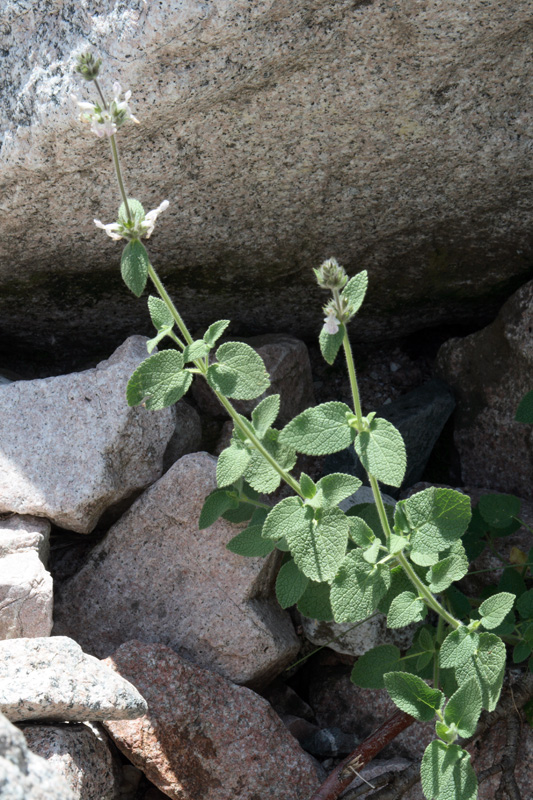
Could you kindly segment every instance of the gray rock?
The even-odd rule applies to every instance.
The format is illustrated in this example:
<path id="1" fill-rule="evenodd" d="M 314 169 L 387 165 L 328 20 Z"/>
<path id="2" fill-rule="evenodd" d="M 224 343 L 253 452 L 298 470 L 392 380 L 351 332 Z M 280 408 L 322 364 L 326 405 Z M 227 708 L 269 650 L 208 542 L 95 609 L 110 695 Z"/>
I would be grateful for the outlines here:
<path id="1" fill-rule="evenodd" d="M 33 754 L 28 748 L 24 735 L 0 713 L 0 800 L 53 800 L 79 800 L 65 780 L 43 759 Z"/>
<path id="2" fill-rule="evenodd" d="M 184 401 L 180 401 L 174 407 L 176 419 L 174 431 L 169 441 L 164 454 L 163 465 L 163 469 L 165 472 L 180 458 L 184 455 L 192 452 L 196 452 L 200 449 L 202 434 L 202 429 L 200 417 L 197 411 L 191 406 Z"/>
<path id="3" fill-rule="evenodd" d="M 402 487 L 406 488 L 420 480 L 432 450 L 444 426 L 454 409 L 455 403 L 452 391 L 446 384 L 439 380 L 432 380 L 378 409 L 377 416 L 387 419 L 399 430 L 404 439 L 407 456 L 407 468 Z M 324 473 L 345 472 L 355 475 L 363 481 L 367 481 L 366 474 L 352 445 L 346 450 L 327 457 L 324 467 Z M 398 496 L 401 488 L 385 486 L 385 491 L 394 498 Z"/>
<path id="4" fill-rule="evenodd" d="M 374 647 L 384 644 L 392 644 L 403 650 L 409 648 L 418 625 L 416 624 L 397 629 L 388 629 L 385 615 L 378 613 L 374 618 L 360 623 L 337 623 L 333 621 L 319 621 L 299 615 L 304 634 L 309 641 L 318 646 L 327 647 L 339 653 L 354 656 L 360 656 Z"/>
<path id="5" fill-rule="evenodd" d="M 91 532 L 105 509 L 150 484 L 161 475 L 164 451 L 174 429 L 174 411 L 170 409 L 154 412 L 141 408 L 128 408 L 125 396 L 126 385 L 133 371 L 147 355 L 144 337 L 131 337 L 107 360 L 84 372 L 33 381 L 18 381 L 0 389 L 0 510 L 47 517 L 59 526 L 82 533 Z"/>
<path id="6" fill-rule="evenodd" d="M 70 787 L 76 800 L 115 800 L 119 795 L 122 778 L 122 770 L 117 758 L 112 752 L 107 734 L 96 726 L 85 723 L 78 724 L 48 725 L 26 723 L 18 726 L 23 733 L 30 751 L 43 759 Z"/>
<path id="7" fill-rule="evenodd" d="M 264 684 L 285 668 L 297 654 L 299 644 L 288 614 L 278 607 L 273 588 L 278 561 L 275 553 L 265 559 L 240 557 L 227 550 L 225 545 L 242 527 L 220 520 L 206 530 L 198 531 L 198 521 L 205 497 L 216 487 L 216 460 L 205 453 L 185 455 L 155 484 L 140 497 L 94 549 L 83 568 L 60 588 L 56 602 L 54 632 L 72 636 L 88 651 L 100 657 L 108 655 L 125 641 L 134 638 L 150 642 L 164 642 L 186 657 L 239 683 Z"/>
<path id="8" fill-rule="evenodd" d="M 533 389 L 533 350 L 531 333 L 533 329 L 533 280 L 519 289 L 505 304 L 491 325 L 463 339 L 451 339 L 442 346 L 438 355 L 438 366 L 442 375 L 455 390 L 457 399 L 454 438 L 460 457 L 463 483 L 475 486 L 486 486 L 495 491 L 513 493 L 527 498 L 531 493 L 533 478 L 533 426 L 513 421 L 522 397 Z"/>
<path id="9" fill-rule="evenodd" d="M 83 653 L 76 641 L 63 637 L 30 639 L 24 638 L 7 640 L 0 643 L 0 711 L 12 721 L 40 720 L 53 721 L 96 721 L 108 719 L 136 718 L 146 712 L 146 703 L 134 687 L 92 656 Z"/>
<path id="10" fill-rule="evenodd" d="M 9 639 L 21 637 L 45 637 L 51 635 L 53 604 L 53 584 L 52 577 L 46 569 L 49 550 L 50 522 L 36 517 L 12 515 L 4 519 L 0 518 L 0 639 Z"/>
<path id="11" fill-rule="evenodd" d="M 360 740 L 356 735 L 344 732 L 338 727 L 320 729 L 301 742 L 303 749 L 315 756 L 322 757 L 334 757 L 345 756 L 354 750 L 358 745 Z"/>
<path id="12" fill-rule="evenodd" d="M 143 127 L 129 125 L 119 132 L 124 164 L 134 169 L 125 182 L 150 209 L 167 197 L 172 202 L 149 246 L 155 264 L 169 279 L 186 319 L 193 325 L 228 317 L 259 332 L 276 329 L 307 337 L 319 331 L 324 295 L 312 286 L 311 268 L 333 254 L 353 272 L 368 266 L 374 295 L 353 326 L 357 338 L 383 338 L 441 323 L 483 317 L 505 297 L 511 280 L 524 273 L 531 258 L 531 192 L 519 189 L 530 174 L 531 69 L 528 4 L 509 0 L 460 0 L 421 6 L 348 0 L 321 0 L 152 3 L 136 0 L 117 7 L 115 0 L 100 0 L 97 14 L 76 3 L 63 15 L 59 3 L 21 1 L 4 4 L 2 19 L 2 73 L 5 83 L 0 114 L 3 210 L 0 225 L 1 302 L 2 329 L 18 342 L 64 345 L 102 347 L 147 323 L 146 309 L 126 292 L 119 279 L 120 248 L 93 227 L 92 217 L 112 222 L 119 202 L 107 145 L 79 125 L 70 95 L 74 90 L 88 100 L 90 92 L 72 71 L 75 55 L 90 46 L 106 57 L 103 86 L 107 92 L 115 79 L 134 89 L 133 108 Z"/>

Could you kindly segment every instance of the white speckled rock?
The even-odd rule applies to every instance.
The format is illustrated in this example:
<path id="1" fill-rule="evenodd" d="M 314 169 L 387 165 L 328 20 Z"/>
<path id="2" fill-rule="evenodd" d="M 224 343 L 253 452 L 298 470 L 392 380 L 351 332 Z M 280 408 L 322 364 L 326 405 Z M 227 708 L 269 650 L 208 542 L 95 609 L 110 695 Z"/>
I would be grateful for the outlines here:
<path id="1" fill-rule="evenodd" d="M 318 646 L 325 646 L 339 653 L 355 656 L 360 656 L 374 647 L 384 644 L 392 644 L 403 650 L 408 649 L 411 644 L 417 625 L 412 625 L 395 630 L 387 628 L 386 615 L 378 614 L 377 616 L 356 626 L 352 623 L 342 623 L 319 621 L 299 615 L 304 634 L 309 641 Z"/>
<path id="2" fill-rule="evenodd" d="M 179 401 L 174 407 L 176 418 L 174 431 L 168 443 L 164 456 L 163 467 L 165 472 L 180 458 L 184 455 L 193 452 L 197 452 L 200 448 L 202 433 L 202 429 L 200 417 L 197 411 L 190 405 L 184 401 Z"/>
<path id="3" fill-rule="evenodd" d="M 53 596 L 53 584 L 52 577 L 46 569 L 49 547 L 50 524 L 47 520 L 29 516 L 12 515 L 5 519 L 0 518 L 0 639 L 8 639 L 22 637 L 45 637 L 50 635 L 52 628 Z"/>
<path id="4" fill-rule="evenodd" d="M 17 726 L 23 733 L 30 751 L 46 760 L 47 764 L 68 784 L 77 800 L 115 800 L 119 795 L 122 772 L 118 759 L 113 754 L 105 731 L 87 723 L 72 723 L 60 725 L 21 724 Z"/>
<path id="5" fill-rule="evenodd" d="M 12 639 L 0 642 L 0 711 L 12 721 L 38 720 L 57 721 L 95 721 L 109 719 L 135 718 L 146 712 L 146 703 L 134 687 L 116 674 L 94 657 L 84 653 L 76 642 L 66 637 Z"/>
<path id="6" fill-rule="evenodd" d="M 58 800 L 79 800 L 65 780 L 43 759 L 33 754 L 28 748 L 24 735 L 0 713 L 0 800 Z"/>
<path id="7" fill-rule="evenodd" d="M 220 520 L 208 529 L 199 531 L 197 523 L 205 497 L 216 487 L 216 460 L 206 453 L 185 455 L 155 484 L 142 495 L 94 549 L 82 569 L 59 589 L 55 610 L 54 632 L 74 637 L 86 651 L 101 657 L 109 655 L 123 642 L 133 638 L 143 641 L 164 643 L 198 664 L 218 672 L 237 683 L 264 683 L 282 671 L 296 655 L 299 644 L 288 614 L 279 607 L 273 593 L 277 556 L 273 554 L 265 559 L 240 557 L 227 550 L 225 545 L 242 527 Z"/>
<path id="8" fill-rule="evenodd" d="M 169 278 L 186 319 L 195 326 L 224 316 L 261 332 L 275 329 L 306 337 L 319 332 L 324 294 L 312 288 L 311 268 L 333 254 L 353 272 L 368 266 L 371 278 L 371 301 L 353 324 L 358 337 L 381 338 L 479 314 L 480 297 L 496 308 L 512 279 L 526 271 L 531 257 L 530 127 L 532 67 L 528 3 L 511 0 L 398 0 L 210 0 L 188 0 L 70 3 L 65 0 L 3 0 L 1 22 L 4 87 L 0 114 L 3 204 L 0 222 L 0 320 L 16 341 L 71 343 L 103 342 L 132 330 L 132 318 L 146 325 L 145 305 L 134 301 L 121 284 L 118 267 L 120 248 L 92 226 L 93 216 L 110 223 L 120 201 L 112 176 L 108 145 L 77 125 L 70 93 L 90 94 L 72 71 L 75 55 L 90 46 L 105 56 L 104 90 L 117 78 L 134 89 L 133 108 L 142 125 L 123 128 L 120 134 L 127 185 L 151 209 L 167 197 L 171 204 L 149 245 L 156 266 Z"/>
<path id="9" fill-rule="evenodd" d="M 156 480 L 162 473 L 163 454 L 174 429 L 174 412 L 172 408 L 154 412 L 141 408 L 128 408 L 125 395 L 126 385 L 133 371 L 147 355 L 145 339 L 135 335 L 122 344 L 110 358 L 88 371 L 39 380 L 15 382 L 0 389 L 0 510 L 47 517 L 59 526 L 82 533 L 90 532 L 106 508 Z"/>

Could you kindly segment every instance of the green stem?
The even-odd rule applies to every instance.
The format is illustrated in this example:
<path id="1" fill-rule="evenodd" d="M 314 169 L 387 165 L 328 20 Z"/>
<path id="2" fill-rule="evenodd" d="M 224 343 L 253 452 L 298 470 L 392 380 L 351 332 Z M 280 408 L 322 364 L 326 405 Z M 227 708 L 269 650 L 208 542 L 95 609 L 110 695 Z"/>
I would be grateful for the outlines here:
<path id="1" fill-rule="evenodd" d="M 433 669 L 433 685 L 435 689 L 439 689 L 439 673 L 440 667 L 438 653 L 434 656 Z M 436 639 L 440 646 L 443 640 L 444 626 L 444 621 L 440 614 L 438 618 Z"/>
<path id="2" fill-rule="evenodd" d="M 357 418 L 357 423 L 362 429 L 363 423 L 362 412 L 354 362 L 352 350 L 347 331 L 345 327 L 345 333 L 343 339 L 343 345 L 348 371 L 354 406 L 355 413 Z"/>
<path id="3" fill-rule="evenodd" d="M 128 200 L 123 181 L 122 176 L 117 145 L 115 139 L 115 134 L 109 137 L 113 161 L 114 166 L 119 188 L 125 208 L 128 220 L 129 222 L 133 221 L 128 203 Z"/>
<path id="4" fill-rule="evenodd" d="M 154 285 L 173 317 L 187 344 L 192 344 L 193 340 L 182 318 L 167 292 L 162 282 L 150 262 L 148 269 L 148 274 Z M 201 370 L 203 375 L 207 371 L 203 362 L 199 361 L 194 361 L 197 368 Z"/>
<path id="5" fill-rule="evenodd" d="M 462 623 L 449 614 L 433 595 L 416 573 L 406 557 L 403 553 L 397 553 L 396 558 L 428 607 L 435 611 L 447 624 L 454 629 L 462 627 Z"/>

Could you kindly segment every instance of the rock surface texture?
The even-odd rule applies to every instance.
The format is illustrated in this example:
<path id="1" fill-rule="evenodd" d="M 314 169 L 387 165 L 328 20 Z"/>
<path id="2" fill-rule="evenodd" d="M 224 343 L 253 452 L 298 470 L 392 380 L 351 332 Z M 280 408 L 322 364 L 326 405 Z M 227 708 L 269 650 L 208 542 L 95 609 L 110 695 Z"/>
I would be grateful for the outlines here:
<path id="1" fill-rule="evenodd" d="M 475 486 L 485 486 L 494 491 L 513 493 L 528 498 L 533 480 L 533 426 L 513 421 L 519 404 L 525 394 L 533 389 L 533 280 L 522 287 L 506 302 L 494 322 L 482 330 L 462 339 L 451 339 L 443 345 L 437 356 L 441 373 L 456 392 L 457 402 L 454 439 L 460 456 L 463 483 Z"/>
<path id="2" fill-rule="evenodd" d="M 94 721 L 137 717 L 146 712 L 146 703 L 134 687 L 92 656 L 85 654 L 77 643 L 65 637 L 15 639 L 0 642 L 0 710 L 10 721 L 44 720 L 55 721 Z"/>
<path id="3" fill-rule="evenodd" d="M 264 683 L 284 669 L 296 655 L 299 645 L 287 612 L 281 610 L 272 594 L 277 560 L 274 554 L 266 559 L 240 557 L 228 551 L 225 545 L 241 528 L 222 520 L 199 532 L 197 522 L 205 498 L 216 486 L 216 461 L 206 453 L 185 455 L 155 484 L 142 495 L 94 549 L 83 568 L 59 590 L 56 606 L 54 632 L 72 636 L 87 651 L 101 657 L 109 656 L 121 643 L 133 638 L 166 644 L 198 664 L 212 669 L 238 683 Z"/>
<path id="4" fill-rule="evenodd" d="M 531 254 L 530 129 L 532 67 L 528 4 L 509 0 L 458 0 L 454 3 L 370 0 L 218 0 L 207 2 L 126 3 L 67 4 L 65 0 L 6 0 L 2 15 L 2 70 L 5 100 L 0 113 L 3 206 L 0 224 L 1 334 L 12 342 L 73 343 L 83 351 L 148 324 L 145 307 L 128 294 L 119 278 L 120 249 L 93 226 L 92 217 L 113 222 L 119 202 L 107 145 L 77 123 L 72 91 L 88 99 L 90 91 L 72 72 L 76 55 L 90 46 L 106 58 L 103 86 L 109 92 L 115 79 L 134 89 L 133 110 L 143 124 L 123 128 L 120 137 L 128 184 L 148 209 L 168 198 L 171 204 L 149 245 L 153 262 L 168 278 L 187 320 L 194 326 L 229 317 L 259 333 L 277 328 L 304 337 L 318 332 L 322 295 L 312 284 L 311 268 L 333 254 L 352 272 L 368 267 L 371 280 L 370 303 L 353 327 L 359 337 L 371 338 L 395 335 L 478 312 L 480 297 L 496 306 L 510 291 L 510 281 L 525 273 Z M 22 297 L 28 308 L 23 329 L 18 324 Z"/>
<path id="5" fill-rule="evenodd" d="M 32 753 L 29 749 L 23 734 L 0 713 L 0 800 L 55 800 L 79 800 L 68 784 L 47 761 Z"/>
<path id="6" fill-rule="evenodd" d="M 91 370 L 41 380 L 19 381 L 0 388 L 0 511 L 43 516 L 62 527 L 82 533 L 90 532 L 105 509 L 155 481 L 162 473 L 164 451 L 174 429 L 174 412 L 171 408 L 156 412 L 128 407 L 125 396 L 126 385 L 133 371 L 147 355 L 145 339 L 135 335 L 122 344 L 110 358 Z"/>
<path id="7" fill-rule="evenodd" d="M 306 800 L 319 785 L 313 764 L 266 701 L 247 688 L 235 686 L 219 676 L 188 663 L 167 647 L 133 641 L 123 645 L 105 662 L 137 687 L 148 700 L 147 715 L 134 722 L 109 722 L 104 725 L 119 748 L 137 766 L 167 795 L 175 800 L 249 800 L 253 798 L 284 800 Z"/>
<path id="8" fill-rule="evenodd" d="M 49 547 L 50 524 L 47 520 L 29 516 L 10 515 L 5 519 L 0 518 L 0 640 L 22 637 L 45 637 L 51 635 L 53 606 L 53 583 L 51 575 L 46 569 Z"/>
<path id="9" fill-rule="evenodd" d="M 30 751 L 46 760 L 47 764 L 69 785 L 76 800 L 115 800 L 119 797 L 122 770 L 111 749 L 107 735 L 95 727 L 84 724 L 50 725 L 20 724 L 19 728 L 23 733 Z M 51 795 L 49 800 L 55 800 L 55 795 Z"/>

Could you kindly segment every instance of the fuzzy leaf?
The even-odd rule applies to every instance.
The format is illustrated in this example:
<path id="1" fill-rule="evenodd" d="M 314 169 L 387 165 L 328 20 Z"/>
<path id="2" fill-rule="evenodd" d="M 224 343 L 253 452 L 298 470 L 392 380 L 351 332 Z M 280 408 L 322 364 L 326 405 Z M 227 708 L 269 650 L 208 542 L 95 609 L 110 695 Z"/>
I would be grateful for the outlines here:
<path id="1" fill-rule="evenodd" d="M 330 585 L 326 582 L 321 583 L 310 581 L 306 589 L 297 604 L 298 609 L 302 615 L 315 620 L 327 622 L 333 620 L 333 614 L 330 601 Z"/>
<path id="2" fill-rule="evenodd" d="M 279 603 L 282 608 L 288 608 L 296 604 L 303 594 L 309 583 L 309 579 L 299 570 L 293 558 L 282 566 L 278 574 L 276 582 L 276 595 Z"/>
<path id="3" fill-rule="evenodd" d="M 259 492 L 268 493 L 275 491 L 281 482 L 281 478 L 278 472 L 259 451 L 252 449 L 249 463 L 244 474 L 246 481 Z M 263 438 L 262 443 L 265 448 L 275 459 L 280 466 L 287 471 L 291 470 L 296 462 L 296 453 L 288 447 L 278 444 L 279 431 L 270 428 Z"/>
<path id="4" fill-rule="evenodd" d="M 348 423 L 346 413 L 351 414 L 349 407 L 343 403 L 337 402 L 329 402 L 306 410 L 293 419 L 280 433 L 280 441 L 301 453 L 309 455 L 324 455 L 334 453 L 347 448 L 355 438 L 356 432 Z"/>
<path id="5" fill-rule="evenodd" d="M 203 340 L 196 340 L 191 344 L 186 346 L 183 352 L 183 357 L 185 363 L 203 358 L 209 353 L 209 348 Z"/>
<path id="6" fill-rule="evenodd" d="M 469 660 L 476 650 L 479 644 L 479 635 L 476 631 L 470 633 L 466 627 L 462 627 L 453 631 L 446 637 L 441 646 L 439 656 L 439 662 L 441 667 L 445 669 L 459 666 Z"/>
<path id="7" fill-rule="evenodd" d="M 517 601 L 517 609 L 520 615 L 524 619 L 533 618 L 533 589 L 530 589 L 522 594 Z"/>
<path id="8" fill-rule="evenodd" d="M 278 415 L 280 407 L 280 395 L 274 394 L 268 396 L 259 403 L 252 412 L 252 421 L 255 432 L 260 439 L 264 437 L 268 429 L 272 426 Z"/>
<path id="9" fill-rule="evenodd" d="M 264 557 L 275 549 L 275 542 L 261 537 L 262 525 L 250 525 L 230 540 L 226 546 L 228 550 L 238 555 L 249 557 Z"/>
<path id="10" fill-rule="evenodd" d="M 285 534 L 290 550 L 299 569 L 309 578 L 317 582 L 329 581 L 334 577 L 346 553 L 349 527 L 347 518 L 340 509 L 333 508 L 324 511 L 318 520 L 314 519 L 311 513 L 311 509 L 307 509 L 306 525 L 287 527 Z"/>
<path id="11" fill-rule="evenodd" d="M 471 516 L 470 503 L 469 497 L 454 490 L 431 487 L 397 504 L 407 521 L 412 532 L 411 540 L 413 551 L 423 554 L 433 554 L 448 550 L 454 542 L 459 539 L 466 529 Z"/>
<path id="12" fill-rule="evenodd" d="M 493 629 L 498 627 L 512 608 L 516 599 L 514 594 L 504 592 L 493 595 L 484 601 L 479 608 L 481 618 L 481 622 L 484 628 L 489 629 Z"/>
<path id="13" fill-rule="evenodd" d="M 365 549 L 371 546 L 376 539 L 375 535 L 370 527 L 363 519 L 356 517 L 348 516 L 349 526 L 349 536 L 355 543 Z"/>
<path id="14" fill-rule="evenodd" d="M 149 259 L 146 249 L 140 240 L 132 239 L 124 248 L 121 259 L 121 274 L 124 281 L 127 286 L 136 297 L 140 297 L 145 288 L 148 275 Z"/>
<path id="15" fill-rule="evenodd" d="M 207 496 L 204 502 L 200 515 L 198 526 L 200 530 L 210 527 L 226 511 L 235 506 L 234 498 L 230 497 L 228 493 L 225 489 L 217 489 Z"/>
<path id="16" fill-rule="evenodd" d="M 386 419 L 374 418 L 370 424 L 370 430 L 361 432 L 357 437 L 354 443 L 355 449 L 365 469 L 380 481 L 391 486 L 400 487 L 405 474 L 406 464 L 405 446 L 400 432 Z"/>
<path id="17" fill-rule="evenodd" d="M 431 688 L 418 676 L 402 672 L 389 672 L 384 675 L 385 686 L 393 702 L 402 710 L 421 721 L 429 721 L 434 718 L 436 710 L 440 709 L 444 701 L 444 695 L 440 690 Z"/>
<path id="18" fill-rule="evenodd" d="M 211 348 L 215 345 L 216 341 L 220 338 L 229 324 L 230 324 L 230 320 L 219 320 L 210 325 L 203 337 L 204 342 Z"/>
<path id="19" fill-rule="evenodd" d="M 433 565 L 426 575 L 426 580 L 430 589 L 434 593 L 440 593 L 449 587 L 453 582 L 461 579 L 468 571 L 468 561 L 463 547 L 460 542 L 456 542 L 453 546 L 454 551 L 449 556 Z"/>
<path id="20" fill-rule="evenodd" d="M 247 449 L 237 443 L 232 443 L 229 447 L 224 449 L 220 454 L 217 461 L 216 475 L 218 488 L 221 488 L 235 483 L 244 473 L 250 461 L 251 456 Z"/>
<path id="21" fill-rule="evenodd" d="M 322 355 L 328 364 L 333 365 L 344 338 L 345 328 L 341 322 L 338 332 L 334 334 L 329 334 L 323 327 L 319 335 L 319 344 Z"/>
<path id="22" fill-rule="evenodd" d="M 301 501 L 296 497 L 289 497 L 282 500 L 269 512 L 264 524 L 262 535 L 268 539 L 278 540 L 284 537 L 289 529 L 293 529 L 297 530 L 308 525 L 308 519 L 309 511 L 303 507 Z"/>
<path id="23" fill-rule="evenodd" d="M 413 622 L 421 621 L 427 615 L 427 608 L 424 602 L 412 592 L 407 591 L 400 594 L 391 602 L 387 618 L 387 626 L 390 628 L 398 628 L 406 626 Z"/>
<path id="24" fill-rule="evenodd" d="M 460 746 L 451 744 L 450 745 L 438 740 L 434 740 L 427 747 L 421 763 L 421 778 L 423 791 L 428 800 L 476 800 L 477 794 L 477 779 L 470 763 L 469 756 Z"/>
<path id="25" fill-rule="evenodd" d="M 335 620 L 339 622 L 355 622 L 365 618 L 374 611 L 390 585 L 391 579 L 389 568 L 385 565 L 372 565 L 365 561 L 363 554 L 360 550 L 353 550 L 348 553 L 337 572 L 331 588 L 331 602 Z"/>
<path id="26" fill-rule="evenodd" d="M 524 396 L 520 402 L 514 419 L 518 422 L 533 424 L 533 391 L 530 391 Z"/>
<path id="27" fill-rule="evenodd" d="M 359 309 L 364 299 L 367 290 L 368 282 L 368 274 L 366 270 L 359 273 L 350 279 L 340 295 L 350 303 L 352 313 L 356 313 Z"/>
<path id="28" fill-rule="evenodd" d="M 338 473 L 334 473 L 325 476 L 318 481 L 317 486 L 317 491 L 313 498 L 308 503 L 310 506 L 318 508 L 331 508 L 336 506 L 345 499 L 353 494 L 359 489 L 362 484 L 359 479 L 348 474 Z"/>
<path id="29" fill-rule="evenodd" d="M 146 345 L 148 354 L 152 354 L 152 353 L 162 339 L 166 336 L 172 331 L 172 327 L 168 327 L 163 329 L 158 332 L 156 336 L 151 339 L 147 341 Z"/>
<path id="30" fill-rule="evenodd" d="M 145 216 L 145 211 L 140 201 L 133 198 L 128 198 L 128 207 L 133 221 L 137 223 L 142 221 Z M 118 219 L 125 227 L 128 223 L 128 218 L 125 203 L 121 203 L 118 213 Z"/>
<path id="31" fill-rule="evenodd" d="M 491 494 L 481 496 L 478 504 L 478 508 L 484 520 L 492 527 L 498 529 L 504 529 L 513 523 L 515 517 L 520 514 L 521 500 L 517 497 L 512 495 L 500 494 Z"/>
<path id="32" fill-rule="evenodd" d="M 456 726 L 458 735 L 464 738 L 470 737 L 474 734 L 480 714 L 482 710 L 482 696 L 480 687 L 476 678 L 472 678 L 460 686 L 458 690 L 453 694 L 446 706 L 444 713 L 444 721 L 449 727 L 453 724 Z"/>
<path id="33" fill-rule="evenodd" d="M 161 331 L 168 328 L 172 328 L 174 324 L 174 320 L 171 312 L 163 300 L 153 296 L 149 296 L 148 301 L 148 308 L 152 322 L 157 331 Z"/>
<path id="34" fill-rule="evenodd" d="M 313 498 L 316 494 L 317 488 L 315 483 L 306 473 L 302 472 L 300 476 L 300 489 L 305 499 L 309 500 Z"/>
<path id="35" fill-rule="evenodd" d="M 479 643 L 475 652 L 465 661 L 455 668 L 455 677 L 460 687 L 474 676 L 479 683 L 482 695 L 483 707 L 491 712 L 496 707 L 500 694 L 505 670 L 506 654 L 505 645 L 499 637 L 493 634 L 483 633 L 479 635 Z"/>
<path id="36" fill-rule="evenodd" d="M 208 368 L 207 375 L 207 380 L 211 388 L 229 398 L 240 399 L 254 399 L 265 391 L 271 384 L 262 359 L 252 348 L 241 342 L 227 342 L 219 347 L 216 353 L 217 361 Z"/>
<path id="37" fill-rule="evenodd" d="M 362 688 L 373 689 L 380 689 L 385 687 L 384 676 L 385 673 L 401 670 L 401 652 L 396 646 L 385 644 L 373 648 L 365 653 L 358 659 L 353 668 L 351 675 L 351 681 L 356 685 Z"/>
<path id="38" fill-rule="evenodd" d="M 192 375 L 183 369 L 183 356 L 175 350 L 165 350 L 151 356 L 139 365 L 129 380 L 126 393 L 127 401 L 129 406 L 135 406 L 143 403 L 147 409 L 158 410 L 174 404 L 186 393 L 192 381 Z"/>

